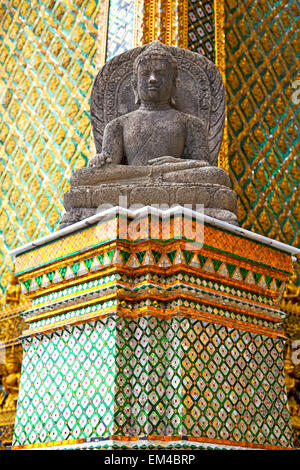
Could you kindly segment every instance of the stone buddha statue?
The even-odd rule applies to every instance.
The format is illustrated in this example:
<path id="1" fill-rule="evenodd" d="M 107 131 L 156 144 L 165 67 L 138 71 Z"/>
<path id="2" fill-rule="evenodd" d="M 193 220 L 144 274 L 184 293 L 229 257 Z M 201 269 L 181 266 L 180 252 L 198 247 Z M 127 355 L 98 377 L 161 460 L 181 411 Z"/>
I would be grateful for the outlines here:
<path id="1" fill-rule="evenodd" d="M 195 206 L 200 203 L 204 205 L 206 214 L 236 224 L 236 195 L 230 188 L 229 177 L 223 169 L 217 167 L 217 156 L 222 138 L 224 122 L 224 86 L 217 70 L 213 63 L 202 57 L 202 68 L 196 54 L 186 50 L 164 45 L 155 41 L 149 45 L 121 54 L 106 64 L 96 78 L 92 93 L 91 115 L 97 153 L 87 167 L 78 170 L 71 176 L 71 189 L 64 196 L 64 206 L 67 211 L 61 221 L 61 228 L 96 213 L 99 206 L 106 204 L 118 205 L 119 195 L 126 196 L 129 207 L 137 203 L 145 205 L 159 204 Z M 187 73 L 182 54 L 186 61 L 192 62 L 194 77 Z M 115 72 L 119 71 L 118 82 Z M 185 89 L 179 87 L 184 82 Z"/>
<path id="2" fill-rule="evenodd" d="M 145 52 L 138 56 L 134 64 L 134 74 L 132 83 L 135 97 L 135 103 L 140 107 L 136 110 L 110 121 L 105 128 L 102 151 L 101 155 L 91 161 L 91 166 L 100 166 L 106 163 L 123 164 L 134 166 L 142 166 L 152 164 L 177 163 L 188 159 L 202 161 L 204 166 L 209 165 L 209 150 L 207 138 L 203 124 L 198 117 L 186 114 L 176 109 L 177 65 L 175 58 L 165 50 L 159 42 L 153 42 Z"/>

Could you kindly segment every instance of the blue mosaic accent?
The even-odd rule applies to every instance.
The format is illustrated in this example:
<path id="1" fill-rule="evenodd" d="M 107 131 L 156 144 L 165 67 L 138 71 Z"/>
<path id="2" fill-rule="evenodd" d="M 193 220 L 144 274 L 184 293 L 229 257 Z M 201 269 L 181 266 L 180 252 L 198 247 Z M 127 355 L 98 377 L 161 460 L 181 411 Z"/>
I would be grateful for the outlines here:
<path id="1" fill-rule="evenodd" d="M 214 60 L 214 15 L 213 0 L 188 0 L 188 49 L 202 54 L 208 57 L 209 59 Z"/>
<path id="2" fill-rule="evenodd" d="M 106 59 L 109 60 L 116 55 L 121 53 L 133 47 L 134 14 L 134 0 L 111 0 L 110 3 L 108 23 L 107 44 L 107 55 Z"/>

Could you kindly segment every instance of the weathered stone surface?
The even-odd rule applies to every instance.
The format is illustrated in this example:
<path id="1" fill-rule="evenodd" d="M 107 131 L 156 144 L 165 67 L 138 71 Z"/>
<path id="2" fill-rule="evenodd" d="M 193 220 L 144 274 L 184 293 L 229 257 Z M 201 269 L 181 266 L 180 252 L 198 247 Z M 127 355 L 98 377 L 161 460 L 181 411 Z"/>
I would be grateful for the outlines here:
<path id="1" fill-rule="evenodd" d="M 225 102 L 224 87 L 219 73 L 214 64 L 204 57 L 186 50 L 163 45 L 156 41 L 150 45 L 134 49 L 114 58 L 104 66 L 95 79 L 91 101 L 91 117 L 96 147 L 98 154 L 90 162 L 88 167 L 77 170 L 71 178 L 71 189 L 64 196 L 64 206 L 67 211 L 61 222 L 62 227 L 95 213 L 103 205 L 120 206 L 119 196 L 126 196 L 128 207 L 138 204 L 147 205 L 191 205 L 195 209 L 197 204 L 203 204 L 213 215 L 236 224 L 236 195 L 230 188 L 230 181 L 226 171 L 215 166 L 223 134 Z"/>
<path id="2" fill-rule="evenodd" d="M 232 212 L 235 213 L 237 212 L 237 197 L 235 192 L 226 188 L 221 188 L 215 192 L 213 200 L 213 206 L 217 208 L 227 209 L 227 210 Z"/>
<path id="3" fill-rule="evenodd" d="M 216 208 L 233 212 L 233 214 L 236 210 L 236 193 L 229 188 L 216 184 L 202 183 L 186 185 L 186 183 L 163 183 L 162 185 L 157 182 L 150 184 L 142 184 L 137 182 L 134 184 L 102 184 L 101 187 L 76 187 L 67 192 L 64 196 L 64 205 L 67 210 L 88 208 L 98 210 L 104 205 L 116 206 L 120 204 L 119 195 L 124 197 L 122 204 L 126 201 L 127 207 L 130 208 L 134 205 L 167 205 L 171 206 L 178 205 L 192 205 L 192 209 L 196 209 L 197 204 L 202 204 L 208 208 Z"/>
<path id="4" fill-rule="evenodd" d="M 132 183 L 144 181 L 151 184 L 155 181 L 177 182 L 188 183 L 207 183 L 223 185 L 230 188 L 230 179 L 226 172 L 222 168 L 208 166 L 205 162 L 189 160 L 181 160 L 174 165 L 173 163 L 166 163 L 158 165 L 136 166 L 128 166 L 122 165 L 106 164 L 100 168 L 96 168 L 88 167 L 77 170 L 71 177 L 71 188 L 82 186 L 94 186 L 112 182 Z"/>
<path id="5" fill-rule="evenodd" d="M 162 175 L 163 181 L 170 182 L 186 182 L 187 184 L 196 183 L 206 183 L 222 185 L 230 187 L 230 180 L 228 175 L 223 169 L 215 167 L 209 167 L 190 170 L 175 171 L 173 166 L 173 171 L 169 171 Z"/>
<path id="6" fill-rule="evenodd" d="M 225 96 L 224 87 L 221 76 L 214 63 L 201 54 L 194 53 L 186 49 L 163 45 L 163 52 L 168 52 L 171 57 L 171 62 L 177 66 L 177 81 L 171 91 L 171 96 L 176 104 L 176 109 L 188 116 L 199 118 L 203 125 L 208 143 L 210 156 L 210 164 L 217 165 L 218 154 L 222 139 L 225 115 Z M 103 136 L 106 125 L 116 118 L 132 112 L 140 108 L 139 97 L 136 93 L 137 85 L 139 61 L 143 53 L 156 46 L 156 42 L 149 45 L 135 48 L 117 56 L 104 65 L 96 77 L 92 91 L 91 102 L 91 118 L 97 153 L 101 153 L 103 149 Z M 168 75 L 172 73 L 173 66 L 168 62 Z M 158 52 L 155 57 L 160 56 L 165 63 L 167 58 Z M 173 155 L 168 152 L 164 155 Z M 149 64 L 149 55 L 147 60 Z"/>
<path id="7" fill-rule="evenodd" d="M 96 213 L 96 209 L 82 208 L 73 208 L 69 210 L 62 216 L 60 223 L 60 228 L 64 228 L 80 221 L 84 219 L 92 216 Z"/>
<path id="8" fill-rule="evenodd" d="M 204 214 L 209 216 L 215 218 L 233 225 L 238 225 L 237 219 L 236 215 L 229 211 L 220 209 L 210 208 L 205 208 L 204 210 Z"/>
<path id="9" fill-rule="evenodd" d="M 159 165 L 135 166 L 120 165 L 110 164 L 106 164 L 99 168 L 95 167 L 86 167 L 78 170 L 71 176 L 71 187 L 84 186 L 92 186 L 112 182 L 140 182 L 141 180 L 153 183 L 153 181 L 158 180 L 165 174 L 171 174 L 174 170 L 174 163 L 165 163 Z M 176 164 L 176 174 L 180 180 L 181 176 L 184 183 L 188 172 L 182 173 L 185 170 L 193 170 L 193 174 L 204 181 L 207 181 L 207 169 L 212 169 L 212 176 L 216 179 L 221 178 L 220 184 L 230 185 L 229 177 L 225 171 L 216 167 L 209 167 L 207 163 L 202 161 L 184 160 L 179 160 Z"/>
<path id="10" fill-rule="evenodd" d="M 97 209 L 92 209 L 83 208 L 79 209 L 72 209 L 64 214 L 61 220 L 61 228 L 63 228 L 73 224 L 91 216 L 95 215 L 98 211 Z M 229 211 L 220 209 L 210 208 L 204 208 L 204 214 L 217 219 L 224 221 L 233 225 L 238 225 L 236 215 Z"/>

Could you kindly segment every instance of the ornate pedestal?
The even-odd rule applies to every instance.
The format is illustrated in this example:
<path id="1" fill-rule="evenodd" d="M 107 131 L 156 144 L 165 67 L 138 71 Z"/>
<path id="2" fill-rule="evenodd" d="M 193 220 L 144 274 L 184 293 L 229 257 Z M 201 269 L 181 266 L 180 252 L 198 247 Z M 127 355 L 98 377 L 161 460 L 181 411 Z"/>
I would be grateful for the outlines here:
<path id="1" fill-rule="evenodd" d="M 290 421 L 285 386 L 282 351 L 285 339 L 280 327 L 284 316 L 277 306 L 284 284 L 292 271 L 293 248 L 205 216 L 205 227 L 193 217 L 173 215 L 169 225 L 141 213 L 139 221 L 111 211 L 110 215 L 94 224 L 85 221 L 15 251 L 16 274 L 26 295 L 33 300 L 32 308 L 22 314 L 28 325 L 23 337 L 23 362 L 13 444 L 14 449 L 51 446 L 62 448 L 215 448 L 284 448 L 292 446 Z M 201 230 L 204 230 L 204 244 L 201 248 Z"/>

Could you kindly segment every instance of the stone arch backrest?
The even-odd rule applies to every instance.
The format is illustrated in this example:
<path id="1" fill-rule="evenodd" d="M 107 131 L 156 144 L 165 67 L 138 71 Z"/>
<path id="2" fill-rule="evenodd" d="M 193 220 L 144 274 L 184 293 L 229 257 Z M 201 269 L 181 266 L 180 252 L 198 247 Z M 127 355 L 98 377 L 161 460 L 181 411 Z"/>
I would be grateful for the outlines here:
<path id="1" fill-rule="evenodd" d="M 219 151 L 223 135 L 225 116 L 225 96 L 224 85 L 220 74 L 215 64 L 201 54 L 192 52 L 188 50 L 171 46 L 166 46 L 176 59 L 178 66 L 178 85 L 176 103 L 176 108 L 185 113 L 197 116 L 201 119 L 208 133 L 209 145 L 211 156 L 210 160 L 212 164 L 217 165 Z M 90 107 L 92 128 L 97 153 L 101 153 L 104 128 L 108 122 L 117 117 L 132 111 L 138 107 L 134 102 L 134 96 L 131 82 L 133 75 L 133 65 L 135 60 L 149 45 L 129 50 L 113 58 L 105 64 L 96 76 L 92 90 Z"/>

